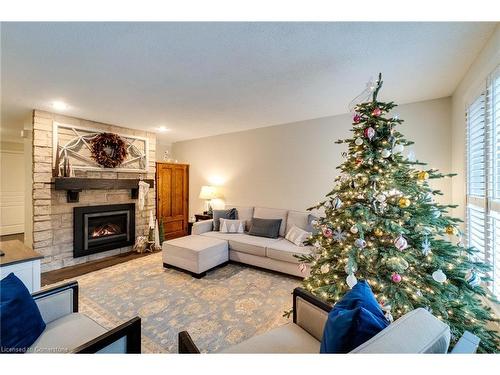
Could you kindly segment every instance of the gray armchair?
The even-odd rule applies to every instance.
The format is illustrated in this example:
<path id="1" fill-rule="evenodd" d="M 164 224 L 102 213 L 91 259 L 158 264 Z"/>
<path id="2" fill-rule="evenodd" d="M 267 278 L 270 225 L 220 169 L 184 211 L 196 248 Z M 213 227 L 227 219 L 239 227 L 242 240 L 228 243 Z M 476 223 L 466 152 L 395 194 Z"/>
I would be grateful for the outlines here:
<path id="1" fill-rule="evenodd" d="M 323 330 L 332 306 L 308 292 L 300 288 L 296 288 L 293 292 L 293 321 L 263 334 L 252 337 L 247 340 L 223 350 L 222 353 L 319 353 Z M 422 308 L 418 308 L 401 317 L 393 323 L 366 342 L 353 350 L 349 353 L 448 353 L 450 338 L 450 327 Z M 479 344 L 479 339 L 469 332 L 465 332 L 453 349 L 451 353 L 475 353 Z M 187 331 L 179 332 L 178 353 L 189 354 L 196 354 L 201 352 Z"/>
<path id="2" fill-rule="evenodd" d="M 27 351 L 33 353 L 141 353 L 141 321 L 139 317 L 135 317 L 111 330 L 106 329 L 84 314 L 78 312 L 78 282 L 71 282 L 63 285 L 37 292 L 32 295 L 46 324 L 46 328 L 41 335 Z"/>

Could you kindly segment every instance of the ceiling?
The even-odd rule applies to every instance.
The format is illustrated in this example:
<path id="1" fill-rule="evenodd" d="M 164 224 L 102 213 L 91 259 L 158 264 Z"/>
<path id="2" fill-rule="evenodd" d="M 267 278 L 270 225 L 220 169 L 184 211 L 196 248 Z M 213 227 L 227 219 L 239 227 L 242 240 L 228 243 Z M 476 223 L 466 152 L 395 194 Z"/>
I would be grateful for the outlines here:
<path id="1" fill-rule="evenodd" d="M 153 131 L 160 126 L 166 126 L 170 131 L 159 135 L 164 143 L 345 113 L 349 102 L 362 91 L 367 80 L 380 71 L 384 73 L 384 88 L 380 97 L 403 103 L 450 96 L 470 65 L 494 30 L 496 23 L 256 23 L 1 23 L 1 65 L 2 123 L 1 134 L 4 140 L 16 140 L 32 108 L 54 111 L 51 105 L 54 100 L 62 100 L 70 106 L 62 113 L 86 119 Z"/>

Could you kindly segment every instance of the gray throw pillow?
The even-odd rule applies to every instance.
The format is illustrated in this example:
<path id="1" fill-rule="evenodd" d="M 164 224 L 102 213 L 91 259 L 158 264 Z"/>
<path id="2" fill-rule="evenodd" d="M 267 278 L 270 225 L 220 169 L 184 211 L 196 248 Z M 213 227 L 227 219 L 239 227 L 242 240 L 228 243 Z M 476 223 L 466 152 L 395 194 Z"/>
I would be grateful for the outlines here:
<path id="1" fill-rule="evenodd" d="M 213 210 L 213 230 L 215 231 L 219 231 L 220 229 L 220 220 L 221 218 L 226 219 L 232 219 L 230 220 L 238 219 L 237 212 L 236 208 L 230 208 L 232 209 L 224 210 Z"/>
<path id="2" fill-rule="evenodd" d="M 319 230 L 312 225 L 313 221 L 318 221 L 319 219 L 319 218 L 311 214 L 309 214 L 308 217 L 308 223 L 306 228 L 305 228 L 307 232 L 311 232 L 314 235 L 318 234 Z"/>
<path id="3" fill-rule="evenodd" d="M 280 228 L 282 219 L 272 219 L 252 218 L 252 223 L 250 229 L 248 233 L 250 235 L 271 238 L 278 238 Z"/>

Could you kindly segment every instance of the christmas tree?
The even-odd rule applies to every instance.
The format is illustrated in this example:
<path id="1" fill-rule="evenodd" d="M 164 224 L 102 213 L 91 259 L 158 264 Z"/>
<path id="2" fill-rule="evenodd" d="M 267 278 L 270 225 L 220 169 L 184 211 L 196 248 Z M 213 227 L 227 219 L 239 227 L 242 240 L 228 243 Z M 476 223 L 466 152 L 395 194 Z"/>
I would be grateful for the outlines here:
<path id="1" fill-rule="evenodd" d="M 333 304 L 361 279 L 367 280 L 387 317 L 391 321 L 416 308 L 423 307 L 450 326 L 453 345 L 467 329 L 481 338 L 480 352 L 498 352 L 499 337 L 495 331 L 487 328 L 487 322 L 496 320 L 491 311 L 483 302 L 483 297 L 494 298 L 481 283 L 491 281 L 488 275 L 490 267 L 479 260 L 475 249 L 464 246 L 459 226 L 460 220 L 449 216 L 448 210 L 457 206 L 436 204 L 434 197 L 443 193 L 430 187 L 429 180 L 454 176 L 423 168 L 426 164 L 404 156 L 405 148 L 412 144 L 397 129 L 404 121 L 389 113 L 397 106 L 392 102 L 379 102 L 377 97 L 382 85 L 382 75 L 366 89 L 370 98 L 354 107 L 353 137 L 335 142 L 349 146 L 344 161 L 338 168 L 342 172 L 335 179 L 335 185 L 325 200 L 310 208 L 324 210 L 324 215 L 315 222 L 316 231 L 307 242 L 316 248 L 311 255 L 299 257 L 311 266 L 310 276 L 304 279 L 304 288 Z"/>

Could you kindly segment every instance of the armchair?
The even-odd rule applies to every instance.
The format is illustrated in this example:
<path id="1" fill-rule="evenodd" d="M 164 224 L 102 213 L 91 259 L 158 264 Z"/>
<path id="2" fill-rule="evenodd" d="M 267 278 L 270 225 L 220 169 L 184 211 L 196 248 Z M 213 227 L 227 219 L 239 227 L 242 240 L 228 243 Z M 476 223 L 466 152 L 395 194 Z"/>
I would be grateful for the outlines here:
<path id="1" fill-rule="evenodd" d="M 225 349 L 222 353 L 319 353 L 323 330 L 332 306 L 308 292 L 300 288 L 296 288 L 293 292 L 293 322 L 289 323 Z M 350 353 L 447 353 L 450 340 L 450 328 L 423 308 L 418 308 L 406 314 L 363 344 L 351 351 Z M 479 343 L 479 338 L 466 331 L 451 353 L 474 353 Z M 189 354 L 201 353 L 187 331 L 183 331 L 178 334 L 178 353 Z"/>
<path id="2" fill-rule="evenodd" d="M 78 312 L 78 282 L 71 282 L 66 284 L 34 293 L 32 295 L 46 324 L 46 328 L 41 335 L 27 351 L 33 353 L 141 353 L 141 321 L 139 317 L 135 317 L 109 331 L 85 315 Z"/>

